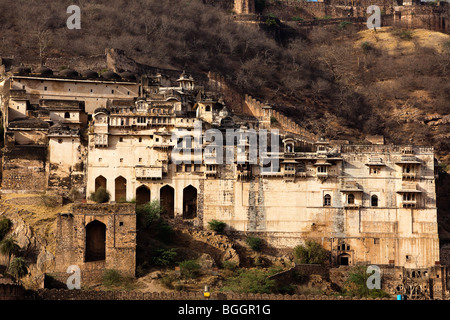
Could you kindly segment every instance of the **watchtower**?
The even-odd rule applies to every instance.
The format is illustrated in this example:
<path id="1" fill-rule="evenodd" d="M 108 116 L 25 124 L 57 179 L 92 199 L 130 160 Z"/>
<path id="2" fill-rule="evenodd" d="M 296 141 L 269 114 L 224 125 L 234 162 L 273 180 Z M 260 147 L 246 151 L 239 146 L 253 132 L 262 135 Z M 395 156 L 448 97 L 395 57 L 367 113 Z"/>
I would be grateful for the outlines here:
<path id="1" fill-rule="evenodd" d="M 254 14 L 255 12 L 255 1 L 253 0 L 234 0 L 234 12 L 237 14 Z"/>

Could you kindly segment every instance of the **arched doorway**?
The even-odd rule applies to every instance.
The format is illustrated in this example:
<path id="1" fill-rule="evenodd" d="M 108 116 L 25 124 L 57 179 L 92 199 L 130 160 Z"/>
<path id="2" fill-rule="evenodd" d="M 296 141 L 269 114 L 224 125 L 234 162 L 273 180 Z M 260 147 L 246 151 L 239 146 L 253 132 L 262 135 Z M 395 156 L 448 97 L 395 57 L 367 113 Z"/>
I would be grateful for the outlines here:
<path id="1" fill-rule="evenodd" d="M 125 202 L 126 200 L 126 186 L 127 182 L 125 178 L 121 176 L 119 176 L 119 177 L 115 179 L 115 201 L 118 202 Z"/>
<path id="2" fill-rule="evenodd" d="M 86 239 L 85 260 L 86 262 L 93 261 L 98 261 L 105 260 L 106 232 L 106 225 L 101 222 L 94 220 L 87 225 L 85 229 L 86 233 Z"/>
<path id="3" fill-rule="evenodd" d="M 351 265 L 351 258 L 349 254 L 345 253 L 344 253 L 338 256 L 338 264 L 341 265 L 346 266 Z"/>
<path id="4" fill-rule="evenodd" d="M 183 189 L 183 219 L 192 219 L 196 217 L 197 215 L 197 189 L 191 185 Z"/>
<path id="5" fill-rule="evenodd" d="M 174 188 L 168 185 L 166 185 L 160 189 L 160 201 L 162 209 L 162 215 L 166 216 L 169 218 L 174 218 Z"/>
<path id="6" fill-rule="evenodd" d="M 136 189 L 136 204 L 138 205 L 142 205 L 146 203 L 150 202 L 151 197 L 149 196 L 151 195 L 150 192 L 149 188 L 144 185 L 142 185 Z"/>
<path id="7" fill-rule="evenodd" d="M 101 187 L 103 187 L 106 191 L 107 180 L 106 178 L 100 175 L 95 180 L 95 193 Z"/>

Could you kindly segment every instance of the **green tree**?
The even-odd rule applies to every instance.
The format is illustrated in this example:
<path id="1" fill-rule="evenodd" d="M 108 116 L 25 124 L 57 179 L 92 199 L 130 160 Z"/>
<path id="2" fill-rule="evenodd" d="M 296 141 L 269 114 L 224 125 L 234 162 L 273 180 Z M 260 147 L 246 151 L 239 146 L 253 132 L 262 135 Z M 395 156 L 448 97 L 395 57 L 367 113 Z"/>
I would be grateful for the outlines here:
<path id="1" fill-rule="evenodd" d="M 8 233 L 10 229 L 12 224 L 11 220 L 10 220 L 6 218 L 2 218 L 0 221 L 0 240 L 2 240 L 7 233 Z"/>
<path id="2" fill-rule="evenodd" d="M 17 244 L 16 240 L 11 237 L 4 239 L 0 242 L 0 251 L 3 255 L 7 255 L 8 257 L 8 265 L 9 265 L 11 261 L 11 257 L 18 254 L 20 250 L 20 246 Z"/>
<path id="3" fill-rule="evenodd" d="M 344 285 L 344 292 L 346 295 L 355 296 L 359 298 L 365 297 L 376 298 L 380 298 L 389 297 L 389 294 L 384 291 L 380 289 L 369 289 L 367 285 L 367 281 L 370 276 L 366 271 L 366 266 L 354 266 L 350 272 L 347 280 Z"/>
<path id="4" fill-rule="evenodd" d="M 143 222 L 144 227 L 147 228 L 154 222 L 158 220 L 163 210 L 159 200 L 153 200 L 153 201 L 145 203 L 145 204 L 137 206 L 136 208 L 136 212 L 137 214 Z"/>
<path id="5" fill-rule="evenodd" d="M 90 199 L 98 203 L 105 203 L 109 201 L 110 199 L 110 193 L 103 187 L 99 187 L 96 192 L 91 193 Z"/>
<path id="6" fill-rule="evenodd" d="M 170 266 L 174 264 L 177 253 L 175 248 L 166 249 L 162 248 L 157 250 L 152 258 L 152 261 L 154 265 L 159 266 Z"/>
<path id="7" fill-rule="evenodd" d="M 11 262 L 8 269 L 8 273 L 16 279 L 17 282 L 19 280 L 28 274 L 28 265 L 24 258 L 22 257 L 15 257 Z"/>
<path id="8" fill-rule="evenodd" d="M 187 279 L 190 278 L 194 278 L 198 277 L 200 270 L 201 266 L 200 265 L 197 261 L 193 260 L 186 260 L 179 263 L 180 270 L 181 274 L 182 277 Z"/>
<path id="9" fill-rule="evenodd" d="M 294 256 L 297 261 L 302 264 L 324 264 L 328 256 L 328 252 L 323 246 L 318 243 L 314 241 L 309 240 L 303 245 L 299 245 L 294 248 Z"/>
<path id="10" fill-rule="evenodd" d="M 248 236 L 246 239 L 247 244 L 249 245 L 252 250 L 256 252 L 260 252 L 262 248 L 262 240 L 261 238 L 252 236 Z"/>
<path id="11" fill-rule="evenodd" d="M 226 223 L 221 221 L 215 220 L 215 219 L 208 222 L 208 224 L 210 229 L 216 232 L 222 234 L 226 226 Z"/>

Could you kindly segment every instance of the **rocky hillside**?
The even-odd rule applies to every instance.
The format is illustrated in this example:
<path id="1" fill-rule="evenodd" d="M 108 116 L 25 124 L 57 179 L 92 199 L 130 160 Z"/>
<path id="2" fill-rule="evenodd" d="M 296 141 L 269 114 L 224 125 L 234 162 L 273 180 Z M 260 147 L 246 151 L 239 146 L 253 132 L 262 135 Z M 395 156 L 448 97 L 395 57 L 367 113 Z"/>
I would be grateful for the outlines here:
<path id="1" fill-rule="evenodd" d="M 68 212 L 70 209 L 70 205 L 61 205 L 55 198 L 43 195 L 33 194 L 10 194 L 2 195 L 0 202 L 0 218 L 8 218 L 12 223 L 12 227 L 7 237 L 12 236 L 16 241 L 20 248 L 20 256 L 24 257 L 29 264 L 28 269 L 30 274 L 23 279 L 24 285 L 28 288 L 38 288 L 42 285 L 44 277 L 44 273 L 52 271 L 54 267 L 55 251 L 56 242 L 55 238 L 56 218 L 58 213 Z M 0 256 L 0 266 L 8 265 L 5 257 Z"/>
<path id="2" fill-rule="evenodd" d="M 449 77 L 450 35 L 422 30 L 399 30 L 386 28 L 374 33 L 350 24 L 334 25 L 305 30 L 292 25 L 286 26 L 277 21 L 258 26 L 236 23 L 230 14 L 229 1 L 147 0 L 128 1 L 122 0 L 77 2 L 81 9 L 81 30 L 70 30 L 66 28 L 67 8 L 74 1 L 18 0 L 12 3 L 0 3 L 1 19 L 3 33 L 0 51 L 2 57 L 14 56 L 14 63 L 37 64 L 44 62 L 52 65 L 56 70 L 68 67 L 92 68 L 99 72 L 106 66 L 98 62 L 104 58 L 105 48 L 123 49 L 129 57 L 143 65 L 207 74 L 209 72 L 222 76 L 237 95 L 250 94 L 260 100 L 267 101 L 312 132 L 331 138 L 362 142 L 367 134 L 384 134 L 388 143 L 410 143 L 434 145 L 438 153 L 438 157 L 445 165 L 449 164 L 449 128 L 448 124 L 450 89 Z M 234 99 L 228 94 L 226 104 L 239 110 L 240 99 Z"/>

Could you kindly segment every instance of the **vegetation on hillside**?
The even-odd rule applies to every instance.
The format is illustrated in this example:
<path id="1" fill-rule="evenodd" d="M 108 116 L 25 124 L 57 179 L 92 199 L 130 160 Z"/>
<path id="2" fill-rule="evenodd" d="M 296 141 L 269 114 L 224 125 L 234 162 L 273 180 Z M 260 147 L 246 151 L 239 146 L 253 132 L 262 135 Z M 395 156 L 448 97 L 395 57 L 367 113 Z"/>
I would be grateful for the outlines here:
<path id="1" fill-rule="evenodd" d="M 343 24 L 315 29 L 311 32 L 290 28 L 288 34 L 278 25 L 270 29 L 237 23 L 219 6 L 206 5 L 202 0 L 138 0 L 134 1 L 116 0 L 74 1 L 18 0 L 13 3 L 0 3 L 2 30 L 1 56 L 15 56 L 17 63 L 52 58 L 68 58 L 103 54 L 106 48 L 121 48 L 138 62 L 163 68 L 185 69 L 194 72 L 212 72 L 222 75 L 238 94 L 248 93 L 263 101 L 267 100 L 307 129 L 330 138 L 363 140 L 368 134 L 383 134 L 391 143 L 410 143 L 434 145 L 442 159 L 448 163 L 449 139 L 449 125 L 431 126 L 425 118 L 431 114 L 447 115 L 449 111 L 450 84 L 448 80 L 450 65 L 450 39 L 437 43 L 431 34 L 426 42 L 420 41 L 419 30 L 381 30 L 367 38 L 367 32 L 362 35 L 354 24 Z M 67 7 L 73 3 L 81 7 L 81 30 L 70 30 L 66 27 Z M 396 40 L 389 50 L 379 46 L 385 36 Z M 411 44 L 414 49 L 411 53 L 400 50 L 405 43 Z M 266 6 L 266 1 L 256 1 L 260 11 Z M 354 45 L 360 37 L 365 37 L 364 45 Z M 237 101 L 226 101 L 231 106 Z"/>

